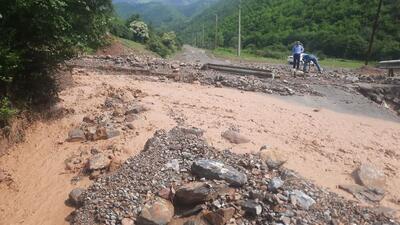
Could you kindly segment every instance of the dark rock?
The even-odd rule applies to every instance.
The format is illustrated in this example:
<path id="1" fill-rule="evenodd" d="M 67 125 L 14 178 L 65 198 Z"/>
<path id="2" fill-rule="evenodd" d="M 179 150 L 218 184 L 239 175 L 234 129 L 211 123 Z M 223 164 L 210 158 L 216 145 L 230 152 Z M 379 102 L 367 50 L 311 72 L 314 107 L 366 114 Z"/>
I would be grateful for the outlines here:
<path id="1" fill-rule="evenodd" d="M 262 212 L 262 206 L 257 202 L 253 200 L 250 200 L 243 202 L 241 205 L 246 214 L 246 215 L 251 216 L 256 216 L 261 214 Z"/>
<path id="2" fill-rule="evenodd" d="M 383 199 L 385 195 L 383 190 L 378 188 L 367 187 L 356 185 L 339 185 L 339 188 L 344 190 L 348 192 L 354 196 L 356 198 L 361 201 L 369 203 L 374 203 L 379 202 Z"/>
<path id="3" fill-rule="evenodd" d="M 209 179 L 213 179 L 224 180 L 233 186 L 237 186 L 239 187 L 244 185 L 247 181 L 247 176 L 243 173 L 230 166 L 224 164 L 218 161 L 209 160 L 205 159 L 201 159 L 194 162 L 191 167 L 191 172 L 199 177 L 203 177 Z"/>
<path id="4" fill-rule="evenodd" d="M 203 203 L 212 199 L 215 197 L 216 193 L 211 187 L 211 186 L 205 183 L 199 182 L 193 182 L 185 185 L 181 187 L 176 191 L 175 198 L 175 202 L 185 205 L 195 205 Z"/>
<path id="5" fill-rule="evenodd" d="M 239 133 L 235 131 L 231 130 L 227 130 L 221 134 L 222 137 L 226 139 L 230 142 L 235 144 L 239 144 L 246 143 L 250 142 L 250 140 Z"/>
<path id="6" fill-rule="evenodd" d="M 74 206 L 79 207 L 82 205 L 82 195 L 85 191 L 85 189 L 81 188 L 76 188 L 72 190 L 69 194 L 69 200 Z"/>
<path id="7" fill-rule="evenodd" d="M 171 202 L 161 198 L 156 198 L 153 202 L 146 204 L 143 208 L 136 222 L 137 225 L 165 225 L 169 223 L 173 217 L 174 215 L 174 208 Z"/>
<path id="8" fill-rule="evenodd" d="M 86 139 L 85 133 L 80 129 L 74 129 L 69 132 L 67 141 L 70 142 L 78 142 L 85 141 Z"/>
<path id="9" fill-rule="evenodd" d="M 275 191 L 281 187 L 283 186 L 284 182 L 280 177 L 274 177 L 270 182 L 268 185 L 268 190 L 271 191 Z"/>

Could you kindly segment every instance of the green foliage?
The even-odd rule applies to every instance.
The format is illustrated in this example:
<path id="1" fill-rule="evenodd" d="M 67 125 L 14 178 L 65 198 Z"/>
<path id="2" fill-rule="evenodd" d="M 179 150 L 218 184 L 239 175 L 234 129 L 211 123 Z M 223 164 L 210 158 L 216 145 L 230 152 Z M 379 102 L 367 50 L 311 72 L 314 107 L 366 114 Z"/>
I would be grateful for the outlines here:
<path id="1" fill-rule="evenodd" d="M 0 100 L 0 128 L 6 126 L 9 121 L 17 112 L 17 111 L 11 108 L 11 104 L 8 98 L 4 97 L 1 99 Z"/>
<path id="2" fill-rule="evenodd" d="M 110 32 L 116 36 L 119 37 L 126 39 L 130 39 L 129 40 L 133 38 L 133 34 L 131 30 L 127 27 L 124 21 L 118 18 L 114 17 L 110 20 Z"/>
<path id="3" fill-rule="evenodd" d="M 363 59 L 367 50 L 373 22 L 379 0 L 366 1 L 360 0 L 340 0 L 336 1 L 324 0 L 247 0 L 242 2 L 242 39 L 244 48 L 255 49 L 262 49 L 253 53 L 274 57 L 279 57 L 279 50 L 288 55 L 293 42 L 300 40 L 305 46 L 307 52 L 318 52 L 331 57 L 358 59 Z M 237 32 L 238 8 L 239 0 L 222 0 L 214 6 L 193 18 L 189 24 L 185 24 L 178 28 L 178 36 L 187 43 L 193 43 L 194 34 L 202 33 L 202 26 L 205 24 L 207 41 L 213 43 L 215 34 L 215 14 L 219 15 L 219 31 L 218 36 L 223 36 L 223 42 L 218 41 L 220 47 L 236 48 Z M 395 59 L 400 57 L 400 0 L 384 0 L 380 21 L 372 56 L 375 60 Z M 284 46 L 284 48 L 276 49 L 276 45 Z"/>
<path id="4" fill-rule="evenodd" d="M 109 16 L 112 10 L 111 0 L 99 0 L 95 1 L 89 0 L 0 0 L 0 78 L 0 85 L 1 89 L 0 96 L 8 96 L 12 99 L 21 101 L 29 105 L 46 104 L 56 96 L 56 87 L 52 75 L 62 61 L 76 55 L 76 53 L 86 48 L 95 49 L 105 43 L 105 37 L 108 28 Z"/>
<path id="5" fill-rule="evenodd" d="M 133 35 L 133 40 L 140 42 L 142 42 L 142 43 L 148 40 L 149 38 L 149 30 L 147 24 L 141 21 L 135 20 L 136 21 L 132 21 L 129 25 L 129 29 L 132 31 Z"/>

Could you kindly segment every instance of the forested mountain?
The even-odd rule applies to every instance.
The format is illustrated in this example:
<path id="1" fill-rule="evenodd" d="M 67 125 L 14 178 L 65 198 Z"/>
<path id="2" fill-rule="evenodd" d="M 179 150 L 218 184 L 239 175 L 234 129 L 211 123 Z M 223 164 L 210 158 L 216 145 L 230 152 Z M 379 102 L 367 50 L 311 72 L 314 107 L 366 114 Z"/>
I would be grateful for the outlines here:
<path id="1" fill-rule="evenodd" d="M 339 0 L 335 1 L 325 0 L 242 0 L 242 38 L 244 47 L 262 55 L 267 55 L 275 51 L 287 51 L 295 40 L 301 40 L 305 45 L 307 50 L 320 54 L 324 54 L 335 57 L 352 58 L 364 58 L 378 5 L 378 0 L 365 1 L 361 0 Z M 205 26 L 205 46 L 213 46 L 215 34 L 215 14 L 219 17 L 218 45 L 226 47 L 237 47 L 238 0 L 222 0 L 192 19 L 190 23 L 177 28 L 180 33 L 180 37 L 186 42 L 192 43 L 197 39 L 198 44 L 203 42 L 202 26 Z M 400 58 L 400 0 L 384 0 L 377 34 L 373 50 L 373 58 L 378 59 Z"/>
<path id="2" fill-rule="evenodd" d="M 188 21 L 194 16 L 201 12 L 217 0 L 113 0 L 114 6 L 117 15 L 124 19 L 126 19 L 133 14 L 139 14 L 143 20 L 150 24 L 154 27 L 159 30 L 167 30 L 172 27 L 176 27 L 177 25 Z"/>

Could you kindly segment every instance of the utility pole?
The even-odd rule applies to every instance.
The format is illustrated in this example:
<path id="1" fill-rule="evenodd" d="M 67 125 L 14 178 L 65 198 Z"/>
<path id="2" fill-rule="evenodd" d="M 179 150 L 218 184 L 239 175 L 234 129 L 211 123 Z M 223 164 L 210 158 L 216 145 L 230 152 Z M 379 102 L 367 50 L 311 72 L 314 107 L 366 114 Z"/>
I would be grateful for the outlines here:
<path id="1" fill-rule="evenodd" d="M 376 31 L 378 27 L 379 17 L 380 17 L 380 13 L 382 6 L 382 4 L 383 0 L 379 0 L 379 3 L 375 19 L 372 30 L 371 36 L 370 38 L 368 50 L 366 58 L 365 65 L 368 65 L 370 57 L 372 50 L 372 48 Z"/>
<path id="2" fill-rule="evenodd" d="M 215 37 L 214 44 L 214 48 L 215 50 L 218 46 L 218 16 L 216 13 L 215 18 Z"/>
<path id="3" fill-rule="evenodd" d="M 239 9 L 238 24 L 238 45 L 237 54 L 239 58 L 241 55 L 241 0 L 239 0 Z"/>
<path id="4" fill-rule="evenodd" d="M 203 22 L 202 31 L 202 48 L 205 48 L 205 26 Z"/>

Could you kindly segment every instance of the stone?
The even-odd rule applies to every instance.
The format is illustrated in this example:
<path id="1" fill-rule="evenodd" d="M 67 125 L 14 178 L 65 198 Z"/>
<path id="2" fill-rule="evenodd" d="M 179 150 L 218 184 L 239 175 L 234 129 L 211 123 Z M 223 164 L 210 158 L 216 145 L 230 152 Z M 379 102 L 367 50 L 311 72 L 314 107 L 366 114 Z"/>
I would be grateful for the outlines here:
<path id="1" fill-rule="evenodd" d="M 268 190 L 273 192 L 278 190 L 276 189 L 278 189 L 283 186 L 284 182 L 280 177 L 274 177 L 270 182 L 268 185 Z"/>
<path id="2" fill-rule="evenodd" d="M 120 135 L 120 133 L 119 131 L 112 128 L 100 127 L 99 126 L 96 130 L 96 132 L 93 139 L 95 140 L 93 141 L 101 140 L 105 140 L 110 139 L 114 137 L 116 137 Z"/>
<path id="3" fill-rule="evenodd" d="M 260 158 L 267 164 L 270 169 L 276 169 L 280 168 L 283 164 L 285 164 L 287 160 L 285 158 L 277 149 L 269 149 L 261 151 L 260 152 Z"/>
<path id="4" fill-rule="evenodd" d="M 135 129 L 134 125 L 130 123 L 129 123 L 126 125 L 129 129 L 134 130 Z"/>
<path id="5" fill-rule="evenodd" d="M 129 110 L 125 112 L 125 115 L 135 114 L 139 114 L 143 112 L 145 112 L 151 110 L 147 107 L 143 105 L 135 104 L 137 105 L 132 106 Z"/>
<path id="6" fill-rule="evenodd" d="M 179 173 L 180 169 L 179 162 L 177 159 L 172 159 L 172 160 L 167 163 L 166 163 L 165 167 L 168 169 L 171 169 L 178 173 Z"/>
<path id="7" fill-rule="evenodd" d="M 85 141 L 86 139 L 85 133 L 80 129 L 76 128 L 74 129 L 73 129 L 68 133 L 68 137 L 67 141 L 70 142 L 78 142 Z"/>
<path id="8" fill-rule="evenodd" d="M 246 215 L 251 216 L 256 216 L 261 214 L 262 212 L 262 206 L 260 204 L 253 200 L 250 200 L 243 202 L 241 205 L 246 214 Z"/>
<path id="9" fill-rule="evenodd" d="M 292 204 L 301 208 L 302 209 L 307 210 L 313 205 L 316 203 L 314 199 L 313 199 L 302 191 L 298 190 L 295 190 L 290 193 L 290 200 Z"/>
<path id="10" fill-rule="evenodd" d="M 161 198 L 156 198 L 155 200 L 145 205 L 144 206 L 136 222 L 137 225 L 166 225 L 170 222 L 174 215 L 174 208 L 171 202 Z"/>
<path id="11" fill-rule="evenodd" d="M 229 208 L 220 209 L 215 212 L 209 212 L 204 214 L 204 219 L 210 223 L 208 224 L 215 225 L 225 225 L 233 216 L 235 212 L 235 208 L 231 207 Z"/>
<path id="12" fill-rule="evenodd" d="M 367 164 L 363 164 L 353 172 L 355 180 L 359 185 L 362 185 L 368 187 L 375 187 L 382 188 L 385 186 L 386 180 L 385 174 L 381 171 L 378 170 L 371 165 Z"/>
<path id="13" fill-rule="evenodd" d="M 238 187 L 243 186 L 247 181 L 247 176 L 243 173 L 230 166 L 224 164 L 218 161 L 211 160 L 205 159 L 201 159 L 194 161 L 191 167 L 191 172 L 196 175 L 202 178 L 211 179 L 224 180 L 233 186 Z"/>
<path id="14" fill-rule="evenodd" d="M 121 220 L 121 225 L 134 225 L 134 220 L 133 220 L 129 218 L 125 218 Z"/>
<path id="15" fill-rule="evenodd" d="M 169 200 L 173 200 L 175 195 L 175 191 L 172 186 L 171 188 L 165 188 L 161 189 L 158 193 L 158 197 L 159 196 L 164 199 Z"/>
<path id="16" fill-rule="evenodd" d="M 358 185 L 339 185 L 339 188 L 351 194 L 357 199 L 364 202 L 371 203 L 375 203 L 379 202 L 384 198 L 385 194 L 383 190 L 378 188 L 366 187 Z"/>
<path id="17" fill-rule="evenodd" d="M 138 116 L 133 114 L 129 114 L 125 116 L 125 121 L 129 123 L 130 123 L 138 119 Z"/>
<path id="18" fill-rule="evenodd" d="M 82 204 L 82 195 L 85 191 L 85 189 L 81 188 L 74 188 L 69 194 L 69 199 L 70 203 L 77 207 L 81 206 Z"/>
<path id="19" fill-rule="evenodd" d="M 203 203 L 210 200 L 214 198 L 216 193 L 211 187 L 211 186 L 206 183 L 200 182 L 193 182 L 184 185 L 178 189 L 177 190 L 175 196 L 175 202 L 176 202 L 183 205 L 195 205 Z"/>
<path id="20" fill-rule="evenodd" d="M 108 157 L 103 154 L 95 154 L 97 155 L 93 155 L 89 160 L 88 167 L 90 170 L 98 170 L 106 168 L 108 168 L 111 162 L 111 161 Z"/>
<path id="21" fill-rule="evenodd" d="M 95 119 L 91 116 L 86 116 L 83 118 L 83 122 L 90 124 L 94 124 L 95 123 Z"/>
<path id="22" fill-rule="evenodd" d="M 236 144 L 249 143 L 250 141 L 250 140 L 239 133 L 235 131 L 231 130 L 227 130 L 221 134 L 222 137 L 226 139 L 230 142 Z"/>

